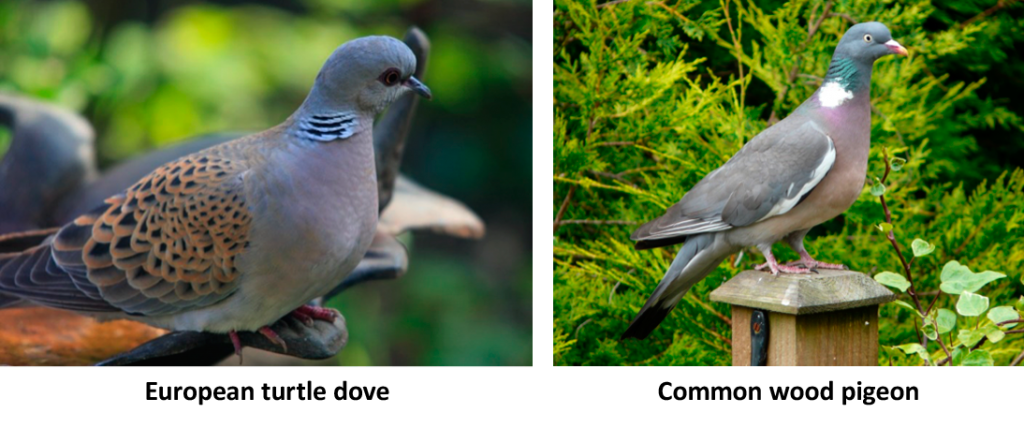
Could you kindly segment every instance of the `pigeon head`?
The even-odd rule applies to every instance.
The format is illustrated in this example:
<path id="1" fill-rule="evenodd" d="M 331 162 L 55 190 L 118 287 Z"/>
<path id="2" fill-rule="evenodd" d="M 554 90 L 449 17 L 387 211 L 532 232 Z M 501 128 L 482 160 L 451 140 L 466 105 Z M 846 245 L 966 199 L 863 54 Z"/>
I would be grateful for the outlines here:
<path id="1" fill-rule="evenodd" d="M 839 41 L 817 97 L 818 105 L 828 108 L 833 108 L 844 104 L 849 100 L 859 98 L 863 103 L 869 99 L 866 95 L 857 96 L 857 94 L 867 94 L 870 88 L 871 70 L 874 62 L 881 57 L 892 54 L 907 55 L 906 49 L 892 38 L 887 27 L 879 22 L 867 22 L 853 25 Z"/>
<path id="2" fill-rule="evenodd" d="M 906 56 L 908 51 L 892 38 L 889 30 L 885 25 L 878 22 L 867 22 L 854 25 L 842 37 L 836 49 L 834 58 L 848 58 L 866 64 L 871 64 L 876 60 L 884 56 L 894 54 Z"/>
<path id="3" fill-rule="evenodd" d="M 427 98 L 431 97 L 430 90 L 413 76 L 416 68 L 416 59 L 412 51 L 402 42 L 394 38 L 385 36 L 368 36 L 349 41 L 335 50 L 327 60 L 317 77 L 307 102 L 314 111 L 327 111 L 374 115 L 378 114 L 404 93 L 411 91 Z"/>

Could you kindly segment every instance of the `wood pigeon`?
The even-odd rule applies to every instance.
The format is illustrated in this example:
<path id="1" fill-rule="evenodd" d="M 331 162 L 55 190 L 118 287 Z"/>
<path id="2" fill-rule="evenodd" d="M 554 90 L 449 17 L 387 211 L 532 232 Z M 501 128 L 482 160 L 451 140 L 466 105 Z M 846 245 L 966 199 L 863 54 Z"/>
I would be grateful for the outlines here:
<path id="1" fill-rule="evenodd" d="M 692 286 L 709 274 L 728 256 L 746 247 L 755 246 L 764 254 L 767 262 L 757 268 L 767 267 L 773 273 L 807 273 L 816 268 L 845 269 L 843 265 L 820 262 L 808 255 L 802 240 L 811 228 L 842 213 L 854 203 L 864 187 L 870 143 L 870 82 L 873 63 L 881 57 L 892 54 L 907 55 L 906 49 L 893 39 L 887 27 L 877 21 L 853 25 L 840 40 L 821 87 L 786 118 L 758 134 L 721 167 L 708 174 L 662 216 L 639 227 L 632 235 L 637 250 L 684 243 L 659 285 L 621 337 L 642 339 L 650 334 Z M 799 261 L 780 265 L 772 255 L 772 244 L 783 240 L 801 255 Z"/>

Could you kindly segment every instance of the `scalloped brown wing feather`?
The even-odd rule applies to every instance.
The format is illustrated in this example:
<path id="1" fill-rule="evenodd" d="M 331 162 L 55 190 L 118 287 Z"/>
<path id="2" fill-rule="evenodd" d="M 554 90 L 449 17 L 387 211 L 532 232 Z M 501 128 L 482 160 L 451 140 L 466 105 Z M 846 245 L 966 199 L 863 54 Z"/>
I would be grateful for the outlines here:
<path id="1" fill-rule="evenodd" d="M 239 273 L 235 265 L 236 257 L 247 249 L 251 218 L 241 191 L 240 173 L 247 168 L 246 161 L 236 154 L 240 145 L 228 143 L 205 150 L 164 165 L 139 181 L 123 194 L 107 199 L 102 210 L 81 216 L 60 230 L 53 242 L 54 258 L 77 282 L 84 280 L 97 287 L 104 300 L 129 313 L 149 315 L 170 314 L 215 303 L 234 292 Z"/>

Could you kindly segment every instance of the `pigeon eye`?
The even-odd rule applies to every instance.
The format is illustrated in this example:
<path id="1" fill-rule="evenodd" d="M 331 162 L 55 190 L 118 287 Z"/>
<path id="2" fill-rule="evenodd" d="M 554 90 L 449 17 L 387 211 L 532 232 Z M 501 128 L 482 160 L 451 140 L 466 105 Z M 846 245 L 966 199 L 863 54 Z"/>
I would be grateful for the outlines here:
<path id="1" fill-rule="evenodd" d="M 382 83 L 387 86 L 393 86 L 401 81 L 401 76 L 398 70 L 394 68 L 389 68 L 380 75 L 379 80 Z"/>
<path id="2" fill-rule="evenodd" d="M 867 43 L 871 43 L 872 41 L 872 36 L 869 34 L 865 34 L 864 37 L 864 41 Z"/>

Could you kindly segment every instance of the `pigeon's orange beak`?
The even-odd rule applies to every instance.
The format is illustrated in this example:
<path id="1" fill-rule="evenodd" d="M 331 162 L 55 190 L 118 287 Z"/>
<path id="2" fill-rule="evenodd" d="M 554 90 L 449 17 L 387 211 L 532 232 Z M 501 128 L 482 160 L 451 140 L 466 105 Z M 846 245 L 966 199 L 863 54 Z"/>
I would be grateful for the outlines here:
<path id="1" fill-rule="evenodd" d="M 884 44 L 889 48 L 889 50 L 896 54 L 903 56 L 908 56 L 908 51 L 903 46 L 894 40 L 889 41 Z"/>

